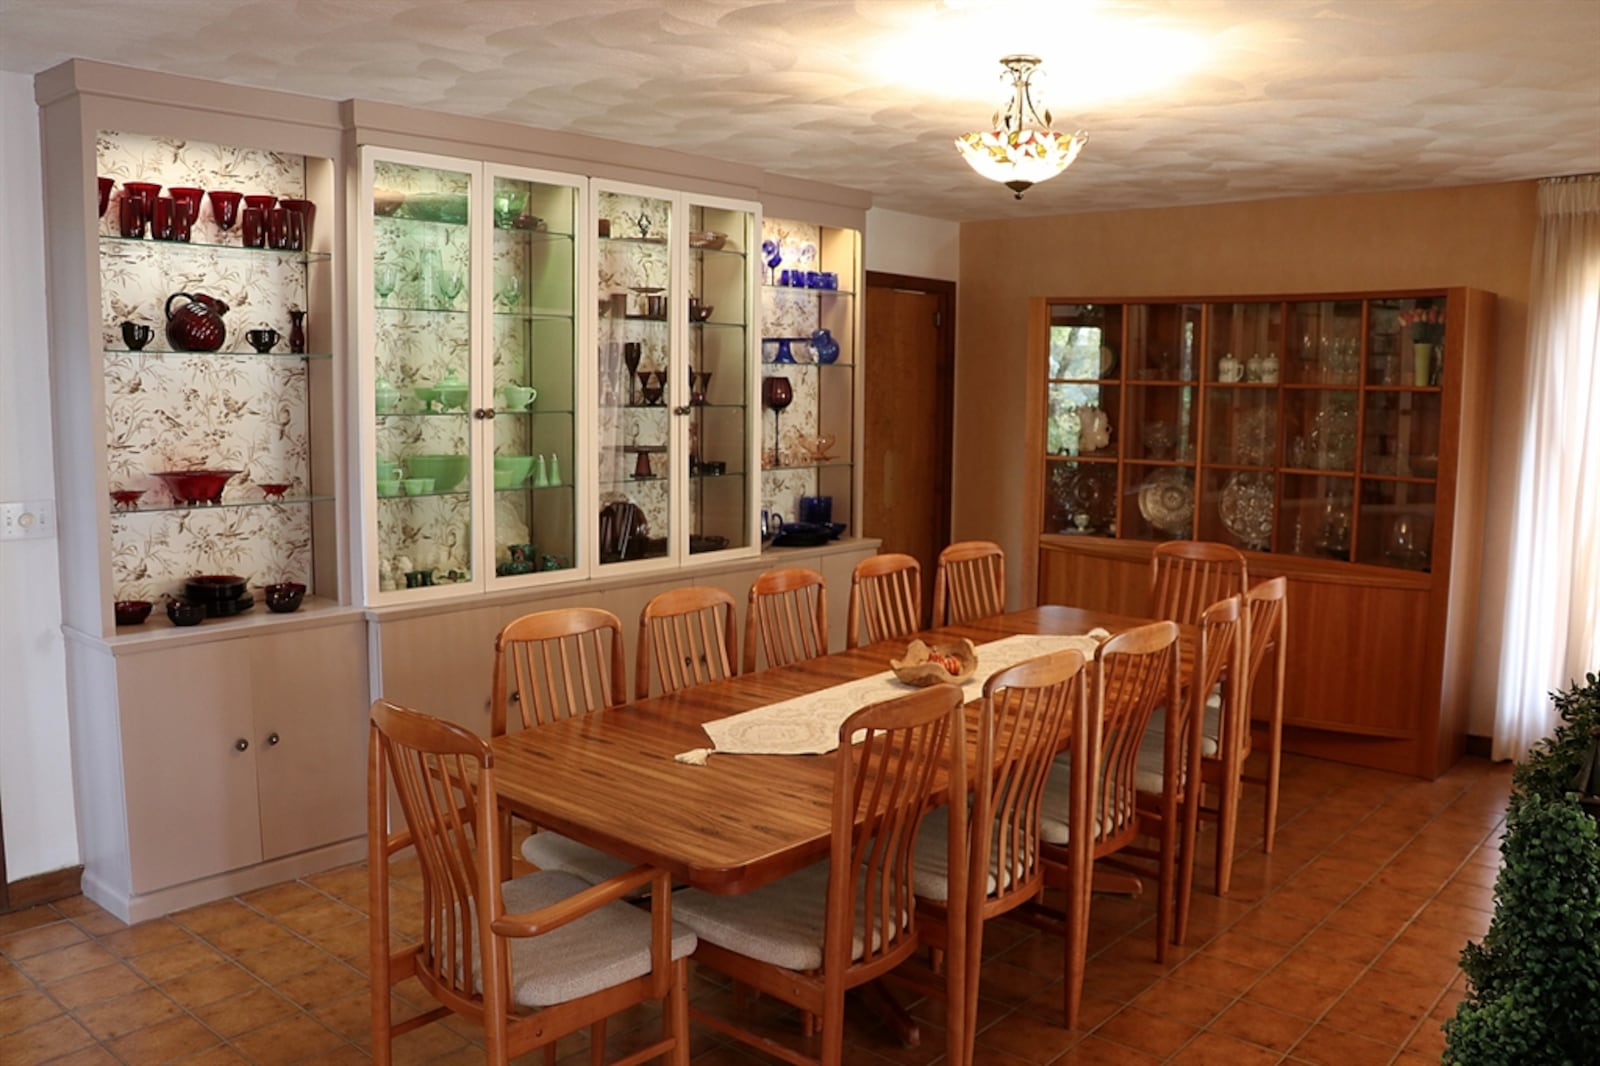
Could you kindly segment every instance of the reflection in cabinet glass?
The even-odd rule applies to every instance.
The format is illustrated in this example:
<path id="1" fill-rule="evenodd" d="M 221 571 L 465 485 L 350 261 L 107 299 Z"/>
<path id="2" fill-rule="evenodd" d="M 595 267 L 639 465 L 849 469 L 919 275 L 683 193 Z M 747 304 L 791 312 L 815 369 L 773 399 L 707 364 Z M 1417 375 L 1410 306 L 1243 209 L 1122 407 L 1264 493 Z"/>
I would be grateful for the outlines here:
<path id="1" fill-rule="evenodd" d="M 1043 532 L 1156 540 L 1198 537 L 1247 549 L 1424 570 L 1430 565 L 1445 408 L 1447 294 L 1240 302 L 1142 304 L 1046 302 Z"/>
<path id="2" fill-rule="evenodd" d="M 96 140 L 96 170 L 117 184 L 99 224 L 100 334 L 104 380 L 111 584 L 115 600 L 154 600 L 183 594 L 186 580 L 202 573 L 237 573 L 256 586 L 291 580 L 335 596 L 334 560 L 315 560 L 312 546 L 330 535 L 332 474 L 328 455 L 313 455 L 313 442 L 332 418 L 326 374 L 312 374 L 313 363 L 328 364 L 327 324 L 313 319 L 311 352 L 290 352 L 292 314 L 325 311 L 331 270 L 327 236 L 299 229 L 297 247 L 245 247 L 239 225 L 222 226 L 213 205 L 201 198 L 186 241 L 122 236 L 122 218 L 154 213 L 134 206 L 148 191 L 170 215 L 175 190 L 233 190 L 307 203 L 308 167 L 330 163 L 288 153 L 102 130 Z M 167 320 L 202 295 L 229 309 L 221 314 L 222 342 L 215 351 L 184 352 L 166 335 Z M 197 470 L 227 472 L 220 491 L 205 504 L 179 498 L 159 474 Z"/>

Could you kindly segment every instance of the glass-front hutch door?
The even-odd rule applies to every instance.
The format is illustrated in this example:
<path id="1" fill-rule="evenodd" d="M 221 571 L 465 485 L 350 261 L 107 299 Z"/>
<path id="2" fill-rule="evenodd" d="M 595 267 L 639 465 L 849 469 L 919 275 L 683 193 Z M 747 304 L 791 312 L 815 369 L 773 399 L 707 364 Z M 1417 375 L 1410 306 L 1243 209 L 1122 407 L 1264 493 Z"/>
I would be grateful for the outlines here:
<path id="1" fill-rule="evenodd" d="M 680 398 L 679 375 L 687 382 L 685 363 L 672 357 L 680 348 L 674 336 L 683 329 L 686 308 L 679 308 L 681 280 L 676 277 L 673 241 L 680 227 L 673 193 L 594 182 L 591 193 L 597 235 L 596 290 L 598 325 L 596 340 L 598 397 L 595 447 L 597 564 L 603 568 L 637 561 L 670 559 L 678 550 L 674 540 L 675 490 L 679 474 L 674 459 L 674 407 Z"/>
<path id="2" fill-rule="evenodd" d="M 687 364 L 676 383 L 687 389 L 688 550 L 691 555 L 746 548 L 755 543 L 755 509 L 761 468 L 751 414 L 758 411 L 752 367 L 756 365 L 755 264 L 752 252 L 760 221 L 745 205 L 709 200 L 692 200 L 688 203 Z"/>
<path id="3" fill-rule="evenodd" d="M 583 245 L 577 239 L 581 215 L 579 183 L 554 176 L 491 167 L 492 210 L 485 213 L 490 251 L 486 283 L 491 361 L 483 379 L 489 388 L 478 414 L 492 429 L 492 454 L 486 498 L 491 498 L 493 571 L 495 584 L 526 583 L 528 574 L 571 575 L 587 566 L 588 545 L 580 545 L 577 486 L 584 471 L 589 451 L 580 446 L 583 408 L 589 397 L 576 371 L 581 319 L 577 315 Z"/>
<path id="4" fill-rule="evenodd" d="M 365 149 L 361 159 L 368 198 L 362 219 L 361 284 L 354 298 L 362 314 L 363 388 L 358 398 L 372 470 L 363 472 L 366 525 L 364 568 L 369 601 L 384 593 L 474 583 L 478 567 L 472 491 L 477 420 L 474 416 L 478 366 L 474 307 L 476 258 L 472 215 L 481 208 L 481 166 L 414 154 Z"/>
<path id="5" fill-rule="evenodd" d="M 583 474 L 584 392 L 576 370 L 582 319 L 578 312 L 583 251 L 579 244 L 583 179 L 405 152 L 367 149 L 362 152 L 367 198 L 362 214 L 360 314 L 364 356 L 357 407 L 370 433 L 364 440 L 365 558 L 368 598 L 419 598 L 456 590 L 566 579 L 586 570 L 575 484 Z"/>

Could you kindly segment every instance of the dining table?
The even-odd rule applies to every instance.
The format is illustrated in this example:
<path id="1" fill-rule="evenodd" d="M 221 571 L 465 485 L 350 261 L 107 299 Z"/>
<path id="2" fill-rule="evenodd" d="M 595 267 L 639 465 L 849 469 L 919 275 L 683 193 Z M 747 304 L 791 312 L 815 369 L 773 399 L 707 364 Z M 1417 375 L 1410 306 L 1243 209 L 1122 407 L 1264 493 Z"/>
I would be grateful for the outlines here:
<path id="1" fill-rule="evenodd" d="M 825 858 L 829 851 L 835 771 L 835 755 L 710 754 L 702 766 L 677 759 L 680 754 L 709 745 L 704 724 L 879 674 L 904 653 L 910 636 L 869 644 L 784 667 L 750 673 L 579 715 L 491 739 L 498 802 L 542 829 L 554 831 L 628 861 L 668 870 L 676 882 L 714 894 L 749 892 Z M 1049 604 L 915 634 L 931 644 L 967 638 L 976 645 L 981 663 L 985 643 L 1021 635 L 1083 635 L 1098 627 L 1114 634 L 1152 620 Z M 973 690 L 967 706 L 969 762 L 975 738 L 980 691 Z M 1195 631 L 1185 626 L 1180 642 L 1185 676 L 1193 653 Z M 952 944 L 963 943 L 959 904 L 951 900 Z M 950 1034 L 969 1049 L 951 1061 L 970 1060 L 971 1034 Z M 960 973 L 958 959 L 948 958 L 947 970 Z M 952 988 L 952 1001 L 970 991 Z M 934 789 L 948 788 L 940 777 Z"/>

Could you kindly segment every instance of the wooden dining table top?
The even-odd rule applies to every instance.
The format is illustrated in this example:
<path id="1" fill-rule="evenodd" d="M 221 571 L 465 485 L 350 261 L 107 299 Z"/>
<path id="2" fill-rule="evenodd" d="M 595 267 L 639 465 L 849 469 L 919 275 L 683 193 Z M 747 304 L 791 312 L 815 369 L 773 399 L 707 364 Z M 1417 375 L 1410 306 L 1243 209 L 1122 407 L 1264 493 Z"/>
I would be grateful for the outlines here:
<path id="1" fill-rule="evenodd" d="M 627 860 L 668 870 L 676 880 L 714 893 L 731 894 L 752 890 L 822 859 L 828 853 L 835 756 L 712 754 L 706 766 L 676 762 L 676 754 L 708 745 L 701 724 L 884 671 L 890 658 L 903 654 L 907 639 L 896 639 L 597 711 L 491 739 L 496 790 L 503 805 L 537 824 Z M 1043 606 L 929 631 L 941 639 L 970 638 L 975 645 L 1017 634 L 1081 635 L 1098 626 L 1114 633 L 1149 622 L 1145 619 L 1061 606 Z M 1193 650 L 1193 629 L 1183 627 L 1184 675 Z"/>

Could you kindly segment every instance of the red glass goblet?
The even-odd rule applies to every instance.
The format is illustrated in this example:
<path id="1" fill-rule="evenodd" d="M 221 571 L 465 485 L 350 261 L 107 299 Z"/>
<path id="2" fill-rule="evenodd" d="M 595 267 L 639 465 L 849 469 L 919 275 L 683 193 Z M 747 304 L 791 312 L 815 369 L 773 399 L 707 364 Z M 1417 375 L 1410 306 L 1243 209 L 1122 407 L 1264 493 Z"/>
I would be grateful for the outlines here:
<path id="1" fill-rule="evenodd" d="M 103 218 L 108 207 L 110 195 L 115 183 L 114 179 L 105 177 L 98 177 L 98 216 Z"/>
<path id="2" fill-rule="evenodd" d="M 192 222 L 198 219 L 205 194 L 203 189 L 194 187 L 170 187 L 168 191 L 175 203 L 183 203 L 188 205 L 189 217 Z"/>
<path id="3" fill-rule="evenodd" d="M 277 202 L 276 196 L 261 194 L 247 195 L 243 197 L 246 206 L 259 209 L 264 213 L 274 207 Z"/>
<path id="4" fill-rule="evenodd" d="M 213 218 L 220 230 L 228 230 L 233 227 L 237 219 L 242 194 L 235 191 L 215 190 L 208 193 L 208 197 L 211 203 Z"/>
<path id="5" fill-rule="evenodd" d="M 142 202 L 144 215 L 148 220 L 155 199 L 159 193 L 162 187 L 159 183 L 139 182 L 123 182 L 124 197 L 133 196 L 137 198 Z"/>

